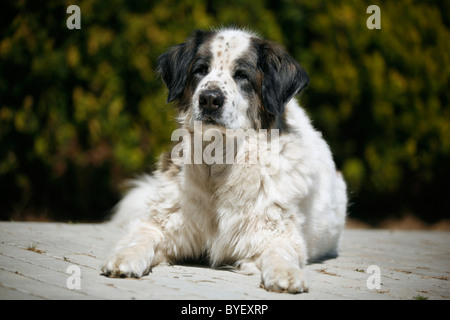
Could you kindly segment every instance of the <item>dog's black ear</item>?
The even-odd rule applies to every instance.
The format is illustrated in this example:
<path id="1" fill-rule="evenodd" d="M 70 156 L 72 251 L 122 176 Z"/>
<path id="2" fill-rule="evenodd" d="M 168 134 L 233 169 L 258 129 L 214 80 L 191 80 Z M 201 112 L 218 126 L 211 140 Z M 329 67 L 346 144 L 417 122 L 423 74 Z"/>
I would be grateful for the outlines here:
<path id="1" fill-rule="evenodd" d="M 300 93 L 309 83 L 309 78 L 305 70 L 279 45 L 270 41 L 260 41 L 258 48 L 258 66 L 263 74 L 261 93 L 262 103 L 269 113 L 278 115 L 283 113 L 285 106 L 295 95 Z"/>
<path id="2" fill-rule="evenodd" d="M 169 91 L 168 95 L 167 102 L 172 102 L 180 99 L 183 93 L 187 80 L 189 68 L 200 44 L 204 41 L 205 35 L 210 32 L 198 30 L 184 42 L 173 47 L 167 52 L 163 54 L 158 58 L 157 65 L 157 71 L 162 77 Z"/>

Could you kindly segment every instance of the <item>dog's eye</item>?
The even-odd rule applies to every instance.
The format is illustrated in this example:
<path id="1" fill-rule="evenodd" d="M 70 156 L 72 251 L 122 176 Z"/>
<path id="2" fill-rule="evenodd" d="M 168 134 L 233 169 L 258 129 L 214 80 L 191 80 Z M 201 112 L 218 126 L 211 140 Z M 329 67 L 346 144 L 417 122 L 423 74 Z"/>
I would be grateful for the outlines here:
<path id="1" fill-rule="evenodd" d="M 237 81 L 244 81 L 249 79 L 249 78 L 246 72 L 241 70 L 237 70 L 234 75 L 234 79 Z"/>
<path id="2" fill-rule="evenodd" d="M 208 66 L 206 65 L 201 65 L 199 66 L 194 70 L 194 74 L 201 76 L 205 76 L 208 72 Z"/>

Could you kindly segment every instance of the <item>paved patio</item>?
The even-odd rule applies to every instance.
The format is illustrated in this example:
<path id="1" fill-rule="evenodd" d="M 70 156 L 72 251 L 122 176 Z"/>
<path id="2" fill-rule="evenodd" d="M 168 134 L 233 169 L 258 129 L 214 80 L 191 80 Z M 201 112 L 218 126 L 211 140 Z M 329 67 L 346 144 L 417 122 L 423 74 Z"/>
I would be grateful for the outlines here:
<path id="1" fill-rule="evenodd" d="M 287 300 L 296 299 L 450 299 L 450 232 L 426 231 L 398 231 L 366 229 L 349 229 L 344 232 L 340 257 L 320 263 L 308 265 L 307 270 L 311 292 L 296 295 L 268 292 L 260 287 L 260 275 L 248 276 L 225 270 L 215 270 L 202 266 L 180 265 L 154 267 L 149 275 L 139 279 L 128 279 L 108 278 L 101 275 L 100 266 L 112 246 L 122 233 L 120 229 L 102 224 L 78 224 L 23 222 L 0 222 L 0 299 L 193 299 L 248 299 L 252 300 L 279 299 Z"/>

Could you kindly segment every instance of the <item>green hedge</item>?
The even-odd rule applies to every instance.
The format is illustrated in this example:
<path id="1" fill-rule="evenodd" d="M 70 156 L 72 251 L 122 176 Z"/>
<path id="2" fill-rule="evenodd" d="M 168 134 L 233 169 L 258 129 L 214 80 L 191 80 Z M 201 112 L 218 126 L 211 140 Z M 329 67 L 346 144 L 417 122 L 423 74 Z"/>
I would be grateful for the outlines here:
<path id="1" fill-rule="evenodd" d="M 3 3 L 0 24 L 0 192 L 2 196 L 1 219 L 19 219 L 34 216 L 63 220 L 98 220 L 105 216 L 119 198 L 121 181 L 151 168 L 160 152 L 168 147 L 176 116 L 173 106 L 165 104 L 166 89 L 155 73 L 155 60 L 170 46 L 180 42 L 195 29 L 232 25 L 251 28 L 263 36 L 282 43 L 305 68 L 312 80 L 300 100 L 333 149 L 336 162 L 348 181 L 351 200 L 350 215 L 373 223 L 388 216 L 411 213 L 430 221 L 449 216 L 450 200 L 447 196 L 450 177 L 450 7 L 448 2 L 409 1 L 378 1 L 374 3 L 352 0 L 343 2 L 325 1 L 256 1 L 252 0 L 212 1 L 199 0 L 131 1 L 120 0 L 100 1 L 50 1 L 22 1 Z M 81 30 L 68 30 L 66 7 L 75 3 L 81 7 Z M 381 30 L 368 30 L 366 7 L 375 3 L 381 8 Z"/>

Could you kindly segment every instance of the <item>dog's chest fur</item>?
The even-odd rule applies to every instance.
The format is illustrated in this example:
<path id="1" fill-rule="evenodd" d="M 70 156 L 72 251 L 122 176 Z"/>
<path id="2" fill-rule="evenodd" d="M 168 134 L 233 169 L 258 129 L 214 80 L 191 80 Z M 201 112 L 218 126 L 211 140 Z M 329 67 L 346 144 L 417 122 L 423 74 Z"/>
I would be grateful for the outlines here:
<path id="1" fill-rule="evenodd" d="M 252 251 L 256 254 L 270 236 L 271 231 L 287 229 L 288 222 L 300 227 L 301 221 L 296 218 L 288 204 L 293 201 L 289 194 L 283 193 L 283 189 L 276 186 L 273 180 L 277 177 L 262 174 L 266 168 L 264 158 L 257 156 L 257 164 L 250 164 L 246 163 L 250 146 L 244 143 L 234 153 L 234 164 L 216 164 L 208 165 L 204 163 L 198 164 L 191 163 L 183 166 L 180 172 L 181 178 L 181 213 L 186 217 L 185 221 L 189 221 L 189 225 L 184 226 L 191 234 L 190 246 L 187 251 L 192 252 L 198 257 L 207 255 L 211 265 L 215 266 L 238 261 L 248 256 Z M 261 155 L 268 155 L 271 153 L 261 153 Z M 260 138 L 266 140 L 266 136 Z"/>

